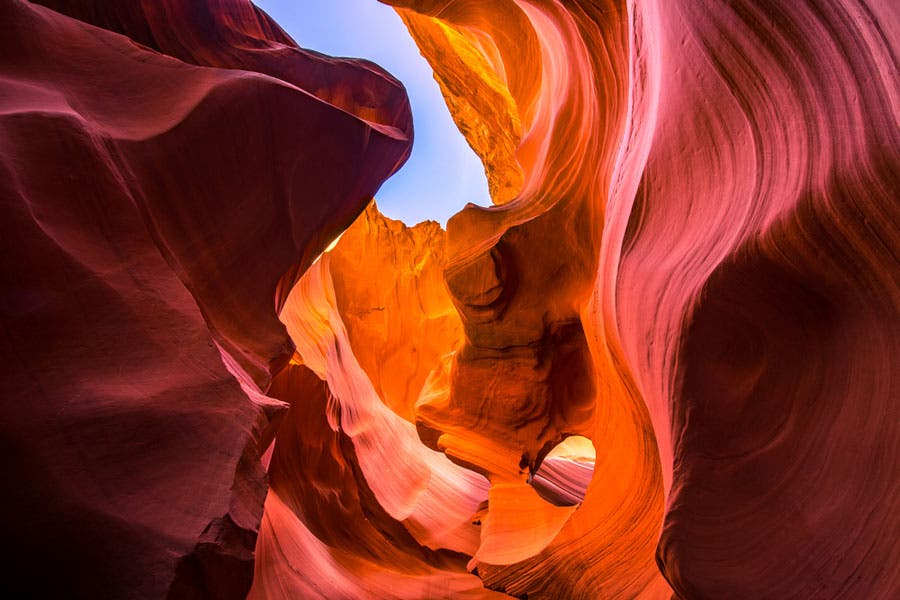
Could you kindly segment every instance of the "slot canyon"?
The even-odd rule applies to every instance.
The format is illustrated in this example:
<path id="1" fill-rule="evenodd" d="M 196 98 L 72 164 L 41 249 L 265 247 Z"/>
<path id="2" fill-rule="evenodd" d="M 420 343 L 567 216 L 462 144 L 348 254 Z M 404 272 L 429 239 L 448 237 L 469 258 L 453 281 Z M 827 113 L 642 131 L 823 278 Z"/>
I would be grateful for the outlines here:
<path id="1" fill-rule="evenodd" d="M 900 590 L 900 7 L 896 0 L 386 0 L 428 64 L 454 124 L 483 165 L 491 205 L 462 204 L 448 222 L 405 222 L 379 210 L 378 192 L 409 158 L 417 129 L 405 83 L 367 58 L 332 57 L 304 44 L 248 0 L 0 0 L 0 356 L 3 403 L 0 430 L 5 477 L 0 518 L 7 549 L 2 582 L 8 598 L 149 599 L 462 599 L 897 600 Z"/>

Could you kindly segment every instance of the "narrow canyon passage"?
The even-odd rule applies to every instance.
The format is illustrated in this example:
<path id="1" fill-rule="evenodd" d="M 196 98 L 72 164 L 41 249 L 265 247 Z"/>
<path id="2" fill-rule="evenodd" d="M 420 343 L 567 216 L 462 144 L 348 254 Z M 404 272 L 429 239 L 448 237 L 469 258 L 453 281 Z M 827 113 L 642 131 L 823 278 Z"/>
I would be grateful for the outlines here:
<path id="1" fill-rule="evenodd" d="M 900 367 L 900 92 L 897 75 L 900 17 L 892 2 L 856 0 L 569 0 L 391 0 L 375 5 L 232 0 L 6 0 L 0 3 L 0 307 L 3 398 L 0 432 L 9 484 L 0 514 L 14 555 L 4 566 L 11 596 L 95 598 L 234 598 L 881 599 L 900 597 Z M 404 78 L 373 56 L 337 57 L 315 44 L 312 8 L 371 27 L 427 77 Z M 366 30 L 335 27 L 319 43 L 357 43 Z M 420 113 L 418 86 L 430 87 L 442 113 Z M 453 129 L 453 146 L 428 128 L 440 120 Z"/>

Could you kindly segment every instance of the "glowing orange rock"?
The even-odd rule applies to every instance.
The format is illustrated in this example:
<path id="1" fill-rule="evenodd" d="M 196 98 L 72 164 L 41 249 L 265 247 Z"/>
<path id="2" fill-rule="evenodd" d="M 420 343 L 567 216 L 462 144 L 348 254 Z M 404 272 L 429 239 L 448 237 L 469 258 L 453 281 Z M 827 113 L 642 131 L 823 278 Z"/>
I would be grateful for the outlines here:
<path id="1" fill-rule="evenodd" d="M 260 538 L 253 597 L 315 594 L 359 598 L 380 594 L 414 598 L 463 594 L 490 597 L 477 578 L 465 572 L 466 561 L 450 551 L 472 556 L 479 546 L 479 528 L 471 521 L 487 497 L 488 482 L 481 476 L 457 465 L 420 443 L 414 424 L 397 413 L 408 409 L 406 396 L 410 378 L 421 388 L 429 368 L 434 369 L 459 341 L 459 324 L 439 277 L 443 264 L 443 232 L 432 222 L 409 229 L 378 214 L 373 206 L 343 235 L 333 250 L 323 255 L 295 285 L 280 314 L 298 350 L 295 359 L 276 379 L 270 393 L 291 401 L 293 406 L 276 439 L 270 471 L 273 479 Z M 398 394 L 393 399 L 396 412 L 379 394 L 379 389 Z M 341 566 L 312 570 L 309 563 L 335 561 Z M 355 324 L 352 336 L 340 308 L 342 303 Z M 355 278 L 361 272 L 373 275 L 383 268 L 381 277 Z M 350 302 L 340 300 L 341 294 L 353 294 Z M 367 370 L 356 357 L 367 356 Z M 433 335 L 430 340 L 410 335 Z M 324 445 L 316 436 L 332 441 Z"/>
<path id="2" fill-rule="evenodd" d="M 161 1 L 44 0 L 45 6 L 14 0 L 0 7 L 0 266 L 4 403 L 0 423 L 10 485 L 1 514 L 8 541 L 19 550 L 10 587 L 23 581 L 32 595 L 285 597 L 596 598 L 900 598 L 898 489 L 900 356 L 898 40 L 897 12 L 888 1 L 416 0 L 392 1 L 430 63 L 456 122 L 485 165 L 495 207 L 466 206 L 443 230 L 431 222 L 409 228 L 362 206 L 409 152 L 412 129 L 405 91 L 377 67 L 302 51 L 266 15 L 245 0 Z"/>
<path id="3" fill-rule="evenodd" d="M 516 130 L 489 112 L 454 111 L 462 131 L 486 127 L 491 136 L 467 138 L 487 162 L 487 172 L 509 172 L 514 164 L 523 177 L 516 198 L 492 209 L 469 206 L 449 221 L 447 282 L 466 327 L 466 343 L 457 355 L 450 376 L 449 393 L 417 407 L 423 438 L 455 459 L 486 474 L 494 485 L 485 521 L 506 523 L 499 528 L 484 526 L 481 552 L 475 556 L 479 574 L 488 586 L 511 593 L 555 597 L 593 597 L 600 588 L 606 597 L 670 594 L 656 566 L 654 551 L 663 513 L 663 483 L 649 415 L 635 390 L 626 382 L 602 345 L 596 345 L 589 307 L 596 279 L 608 199 L 621 140 L 628 127 L 629 19 L 624 6 L 594 3 L 571 12 L 556 4 L 502 2 L 479 5 L 460 3 L 396 3 L 416 10 L 400 10 L 439 80 L 449 87 L 461 79 L 470 89 L 502 83 L 499 95 L 516 108 Z M 531 491 L 526 479 L 555 444 L 574 433 L 593 439 L 597 454 L 592 483 L 578 510 L 554 507 Z M 505 156 L 483 149 L 499 139 L 516 144 L 515 156 Z M 476 50 L 482 53 L 481 61 L 468 58 Z M 531 497 L 531 511 L 521 504 Z M 460 61 L 444 57 L 458 53 Z"/>
<path id="4" fill-rule="evenodd" d="M 442 360 L 462 342 L 462 324 L 443 281 L 445 261 L 445 233 L 436 222 L 426 222 L 411 228 L 382 216 L 373 204 L 344 234 L 328 258 L 338 308 L 353 348 L 357 348 L 360 365 L 370 378 L 380 398 L 395 412 L 409 421 L 414 423 L 414 408 L 425 381 L 438 362 Z"/>
<path id="5" fill-rule="evenodd" d="M 466 341 L 447 376 L 449 392 L 417 407 L 423 439 L 507 489 L 518 466 L 535 468 L 546 448 L 566 432 L 591 437 L 597 453 L 594 475 L 582 505 L 544 550 L 513 565 L 477 565 L 486 586 L 542 597 L 669 597 L 656 563 L 679 597 L 893 597 L 900 593 L 900 575 L 881 569 L 899 549 L 898 491 L 892 473 L 900 453 L 895 401 L 900 383 L 892 359 L 900 339 L 900 294 L 896 264 L 900 141 L 896 101 L 896 15 L 886 2 L 697 3 L 693 2 L 491 2 L 396 0 L 401 14 L 441 83 L 459 127 L 499 181 L 521 169 L 522 182 L 514 199 L 501 195 L 490 209 L 469 206 L 449 222 L 447 281 L 466 328 Z M 518 509 L 512 496 L 490 505 L 487 515 Z M 520 538 L 510 532 L 499 547 L 528 539 L 525 527 Z M 492 98 L 488 109 L 466 91 Z"/>

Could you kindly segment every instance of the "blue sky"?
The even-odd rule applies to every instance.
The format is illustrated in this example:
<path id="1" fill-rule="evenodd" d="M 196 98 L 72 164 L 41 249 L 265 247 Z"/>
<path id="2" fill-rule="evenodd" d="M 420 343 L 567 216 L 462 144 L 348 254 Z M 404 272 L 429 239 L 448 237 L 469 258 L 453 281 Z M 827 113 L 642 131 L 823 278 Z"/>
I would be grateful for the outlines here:
<path id="1" fill-rule="evenodd" d="M 428 218 L 443 224 L 468 202 L 490 205 L 483 167 L 454 124 L 429 67 L 394 10 L 376 0 L 253 0 L 276 20 L 300 45 L 329 55 L 366 58 L 384 67 L 404 84 L 410 98 L 414 119 L 415 139 L 411 157 L 402 169 L 384 184 L 376 196 L 379 208 L 386 215 L 412 225 Z"/>

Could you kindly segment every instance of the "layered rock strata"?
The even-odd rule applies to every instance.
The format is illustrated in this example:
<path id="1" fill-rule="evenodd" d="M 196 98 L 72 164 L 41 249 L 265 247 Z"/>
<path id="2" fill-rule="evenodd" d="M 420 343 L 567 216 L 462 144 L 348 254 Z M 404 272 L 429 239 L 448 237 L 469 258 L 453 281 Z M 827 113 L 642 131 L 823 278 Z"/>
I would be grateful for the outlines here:
<path id="1" fill-rule="evenodd" d="M 433 71 L 459 128 L 484 162 L 494 206 L 465 206 L 443 229 L 429 222 L 410 227 L 382 216 L 369 199 L 409 153 L 413 124 L 401 84 L 373 64 L 302 51 L 268 16 L 245 0 L 7 1 L 0 4 L 0 251 L 3 393 L 0 436 L 11 486 L 4 496 L 3 527 L 18 552 L 8 565 L 10 587 L 29 586 L 33 596 L 261 598 L 894 598 L 900 596 L 898 504 L 900 356 L 900 138 L 897 67 L 900 19 L 891 2 L 852 0 L 771 1 L 391 0 Z"/>
<path id="2" fill-rule="evenodd" d="M 5 586 L 33 597 L 131 598 L 244 597 L 251 584 L 256 536 L 268 484 L 260 459 L 287 404 L 265 393 L 272 378 L 291 357 L 294 347 L 277 315 L 278 285 L 285 273 L 300 272 L 358 215 L 382 181 L 405 160 L 411 141 L 411 120 L 405 92 L 397 81 L 370 63 L 332 59 L 301 50 L 269 19 L 248 2 L 184 2 L 47 2 L 52 8 L 15 0 L 0 3 L 0 268 L 3 370 L 0 424 L 8 486 L 3 495 L 2 528 L 14 552 L 5 563 Z"/>

